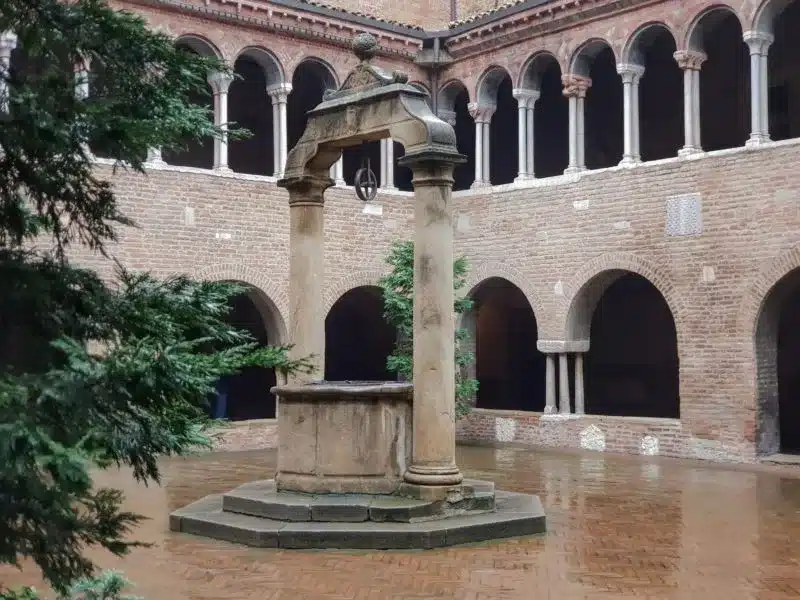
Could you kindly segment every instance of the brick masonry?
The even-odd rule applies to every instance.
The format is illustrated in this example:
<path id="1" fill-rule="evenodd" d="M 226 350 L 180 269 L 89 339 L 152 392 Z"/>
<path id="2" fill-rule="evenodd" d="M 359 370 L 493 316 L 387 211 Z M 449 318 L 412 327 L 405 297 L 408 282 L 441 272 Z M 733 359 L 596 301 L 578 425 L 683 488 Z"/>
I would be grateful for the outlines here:
<path id="1" fill-rule="evenodd" d="M 470 288 L 487 277 L 504 277 L 523 290 L 535 313 L 540 339 L 567 339 L 572 303 L 591 287 L 592 278 L 608 269 L 630 270 L 649 279 L 665 297 L 676 323 L 680 364 L 681 420 L 662 420 L 590 416 L 560 420 L 529 413 L 477 410 L 458 425 L 460 439 L 517 442 L 748 462 L 756 459 L 756 321 L 765 295 L 782 276 L 800 266 L 798 245 L 800 143 L 789 140 L 754 149 L 737 148 L 688 158 L 663 160 L 630 168 L 614 168 L 454 194 L 457 251 L 471 260 Z M 113 253 L 131 268 L 153 270 L 156 274 L 189 273 L 198 277 L 236 279 L 255 286 L 268 299 L 278 328 L 285 332 L 287 313 L 288 196 L 268 177 L 217 174 L 193 168 L 152 168 L 145 177 L 101 166 L 97 168 L 114 181 L 126 212 L 140 225 L 124 231 Z M 392 239 L 411 238 L 412 199 L 408 193 L 380 194 L 383 215 L 366 215 L 350 189 L 334 188 L 326 194 L 326 309 L 347 289 L 374 282 L 386 270 L 383 261 Z M 516 81 L 527 58 L 541 50 L 551 50 L 565 69 L 581 42 L 596 36 L 608 38 L 619 58 L 631 34 L 643 23 L 662 19 L 675 33 L 683 48 L 692 24 L 708 3 L 693 1 L 642 4 L 641 8 L 577 23 L 557 32 L 542 32 L 533 44 L 522 33 L 514 44 L 470 56 L 469 39 L 453 41 L 453 51 L 464 53 L 446 75 L 463 81 L 473 96 L 481 73 L 492 65 L 503 65 Z M 230 61 L 249 44 L 269 48 L 280 61 L 287 79 L 304 56 L 322 56 L 342 80 L 354 61 L 343 48 L 166 11 L 137 7 L 156 25 L 177 36 L 192 33 L 209 38 Z M 703 230 L 699 236 L 666 236 L 667 200 L 673 196 L 697 194 L 701 199 Z M 275 445 L 274 421 L 238 424 L 224 432 L 222 448 L 249 448 Z M 746 30 L 757 8 L 750 3 L 733 3 Z M 388 58 L 380 63 L 422 77 L 409 62 Z M 96 256 L 80 255 L 80 260 L 110 274 L 110 265 Z"/>

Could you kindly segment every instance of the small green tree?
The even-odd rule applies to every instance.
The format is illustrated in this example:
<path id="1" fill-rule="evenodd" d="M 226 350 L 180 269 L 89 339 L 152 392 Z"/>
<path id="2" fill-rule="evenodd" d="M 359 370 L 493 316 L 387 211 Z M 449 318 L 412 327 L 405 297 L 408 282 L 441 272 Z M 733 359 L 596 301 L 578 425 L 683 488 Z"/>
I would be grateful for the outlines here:
<path id="1" fill-rule="evenodd" d="M 398 337 L 394 350 L 387 360 L 387 368 L 404 380 L 411 380 L 413 375 L 413 296 L 414 246 L 412 241 L 395 241 L 392 246 L 386 261 L 392 268 L 391 272 L 380 280 L 379 284 L 383 291 L 384 317 L 387 322 L 396 328 Z M 474 363 L 474 354 L 467 349 L 468 331 L 463 328 L 457 328 L 455 334 L 456 392 L 455 397 L 457 419 L 469 413 L 472 407 L 472 399 L 478 388 L 477 380 L 464 375 L 465 368 Z M 453 262 L 455 295 L 454 312 L 460 316 L 472 308 L 472 300 L 457 293 L 466 285 L 466 274 L 468 270 L 468 263 L 465 257 L 459 257 Z"/>

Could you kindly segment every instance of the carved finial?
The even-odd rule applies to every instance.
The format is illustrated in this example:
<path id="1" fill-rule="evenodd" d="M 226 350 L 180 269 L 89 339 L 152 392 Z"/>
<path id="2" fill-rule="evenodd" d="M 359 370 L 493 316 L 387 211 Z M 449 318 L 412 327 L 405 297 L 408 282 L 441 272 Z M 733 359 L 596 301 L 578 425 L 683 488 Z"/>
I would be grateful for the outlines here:
<path id="1" fill-rule="evenodd" d="M 352 43 L 352 47 L 355 54 L 361 61 L 365 62 L 374 57 L 377 49 L 377 41 L 375 37 L 368 33 L 362 33 L 355 36 Z"/>

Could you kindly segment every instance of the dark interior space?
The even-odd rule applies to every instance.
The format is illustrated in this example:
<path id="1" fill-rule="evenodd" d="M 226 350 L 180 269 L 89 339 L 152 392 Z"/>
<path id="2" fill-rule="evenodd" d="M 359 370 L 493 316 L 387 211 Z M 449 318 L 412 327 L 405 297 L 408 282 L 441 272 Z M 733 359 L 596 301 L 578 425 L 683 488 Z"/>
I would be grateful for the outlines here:
<path id="1" fill-rule="evenodd" d="M 193 167 L 207 169 L 212 169 L 214 165 L 214 143 L 212 138 L 206 138 L 201 140 L 188 139 L 181 142 L 183 150 L 173 151 L 164 149 L 162 157 L 164 161 L 171 165 Z M 189 97 L 192 104 L 205 107 L 212 111 L 214 106 L 212 90 L 209 84 L 205 92 L 195 92 Z M 179 42 L 175 47 L 187 52 L 196 52 L 187 45 Z M 209 116 L 213 120 L 213 111 Z"/>
<path id="2" fill-rule="evenodd" d="M 296 144 L 304 132 L 308 118 L 307 113 L 314 108 L 321 102 L 326 89 L 334 89 L 336 85 L 333 75 L 322 63 L 312 60 L 307 60 L 300 63 L 296 68 L 292 77 L 292 90 L 289 96 L 287 106 L 287 150 L 291 150 Z"/>
<path id="3" fill-rule="evenodd" d="M 591 61 L 589 73 L 593 85 L 587 90 L 585 102 L 585 162 L 588 169 L 606 168 L 618 165 L 623 155 L 623 86 L 620 76 L 617 72 L 615 56 L 612 50 L 606 46 L 599 50 Z"/>
<path id="4" fill-rule="evenodd" d="M 773 19 L 774 41 L 769 50 L 768 58 L 769 104 L 769 113 L 770 135 L 773 140 L 780 140 L 800 137 L 800 111 L 791 110 L 791 106 L 797 106 L 800 101 L 800 45 L 793 37 L 800 29 L 800 2 L 792 2 Z"/>
<path id="5" fill-rule="evenodd" d="M 359 380 L 364 381 L 387 381 L 396 380 L 396 376 L 387 370 L 386 365 L 387 358 L 394 348 L 396 337 L 395 328 L 386 323 L 383 317 L 383 300 L 381 288 L 373 286 L 361 286 L 348 291 L 334 304 L 327 316 L 325 323 L 325 379 L 331 381 Z"/>
<path id="6" fill-rule="evenodd" d="M 277 384 L 275 370 L 258 367 L 247 367 L 237 374 L 223 377 L 217 385 L 217 397 L 211 401 L 211 415 L 220 418 L 226 418 L 232 421 L 271 418 L 275 418 L 275 397 L 269 390 Z M 231 310 L 228 316 L 228 322 L 235 328 L 248 331 L 261 345 L 266 345 L 270 342 L 263 318 L 252 296 L 253 292 L 246 292 L 231 299 Z"/>
<path id="7" fill-rule="evenodd" d="M 229 120 L 234 126 L 244 128 L 250 132 L 251 136 L 245 139 L 231 141 L 229 145 L 229 166 L 234 172 L 258 175 L 270 175 L 274 174 L 273 139 L 273 123 L 272 104 L 267 92 L 267 79 L 263 68 L 254 59 L 242 55 L 235 63 L 235 73 L 237 77 L 230 86 L 228 102 Z"/>
<path id="8" fill-rule="evenodd" d="M 397 164 L 397 161 L 405 155 L 405 150 L 402 144 L 395 141 L 394 143 L 394 152 L 395 164 L 394 179 L 395 187 L 402 191 L 413 191 L 413 187 L 412 183 L 413 175 L 411 169 Z"/>
<path id="9" fill-rule="evenodd" d="M 778 408 L 779 421 L 780 451 L 785 453 L 800 454 L 800 271 L 796 271 L 787 282 L 793 288 L 782 303 L 779 320 L 777 346 Z"/>
<path id="10" fill-rule="evenodd" d="M 496 109 L 492 117 L 489 136 L 490 140 L 490 181 L 492 185 L 499 185 L 512 183 L 518 174 L 518 105 L 513 96 L 513 86 L 511 78 L 506 75 L 499 84 L 497 90 Z"/>
<path id="11" fill-rule="evenodd" d="M 698 25 L 704 51 L 708 55 L 700 71 L 700 124 L 702 149 L 710 151 L 743 146 L 749 136 L 750 129 L 749 76 L 749 52 L 742 38 L 742 30 L 738 19 L 733 13 L 722 8 L 706 14 Z"/>
<path id="12" fill-rule="evenodd" d="M 377 182 L 380 182 L 382 174 L 381 163 L 380 140 L 376 140 L 349 147 L 344 149 L 343 154 L 343 173 L 344 179 L 347 185 L 354 185 L 355 177 L 356 173 L 359 169 L 368 165 L 374 174 Z"/>
<path id="13" fill-rule="evenodd" d="M 453 190 L 457 191 L 469 189 L 475 179 L 475 123 L 468 110 L 469 96 L 464 88 L 455 97 L 454 108 L 456 115 L 455 131 L 456 135 L 458 152 L 467 157 L 466 163 L 456 166 L 454 173 L 454 182 Z"/>
<path id="14" fill-rule="evenodd" d="M 568 166 L 569 158 L 569 107 L 568 100 L 563 94 L 560 68 L 555 58 L 550 58 L 542 71 L 540 81 L 540 96 L 534 106 L 534 173 L 537 178 L 541 178 L 561 175 Z"/>
<path id="15" fill-rule="evenodd" d="M 683 143 L 683 74 L 673 55 L 676 50 L 675 42 L 670 32 L 662 26 L 655 26 L 643 31 L 638 41 L 645 69 L 639 88 L 640 142 L 640 152 L 642 161 L 656 160 L 676 156 Z"/>
<path id="16" fill-rule="evenodd" d="M 660 292 L 645 278 L 633 273 L 627 273 L 618 278 L 605 291 L 597 304 L 592 318 L 590 334 L 591 346 L 585 362 L 586 412 L 590 414 L 669 418 L 679 418 L 679 370 L 676 329 L 669 307 Z"/>
<path id="17" fill-rule="evenodd" d="M 536 341 L 538 336 L 535 316 L 523 292 L 516 286 L 502 278 L 493 278 L 483 282 L 474 295 L 476 376 L 478 380 L 477 407 L 484 408 L 512 410 L 543 411 L 545 403 L 545 356 L 536 349 Z"/>

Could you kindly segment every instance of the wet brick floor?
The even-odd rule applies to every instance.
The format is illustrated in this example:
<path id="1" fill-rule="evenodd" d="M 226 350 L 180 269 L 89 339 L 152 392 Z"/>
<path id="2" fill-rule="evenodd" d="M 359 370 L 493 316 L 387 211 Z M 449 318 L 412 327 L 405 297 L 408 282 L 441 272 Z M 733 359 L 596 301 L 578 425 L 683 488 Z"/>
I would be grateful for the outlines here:
<path id="1" fill-rule="evenodd" d="M 272 476 L 276 452 L 222 453 L 165 462 L 164 487 L 136 488 L 125 472 L 104 473 L 101 482 L 128 490 L 128 506 L 152 518 L 137 529 L 137 539 L 156 544 L 120 560 L 101 557 L 101 566 L 122 569 L 137 585 L 132 592 L 151 600 L 284 600 L 451 599 L 465 600 L 676 599 L 719 600 L 800 598 L 800 473 L 781 476 L 773 472 L 720 469 L 692 462 L 524 450 L 460 447 L 458 461 L 467 476 L 494 480 L 503 489 L 540 494 L 547 512 L 549 531 L 545 536 L 431 551 L 403 552 L 286 551 L 253 549 L 167 532 L 168 512 L 209 493 L 226 491 L 245 481 Z M 0 569 L 0 582 L 8 585 L 37 583 L 36 572 Z"/>

